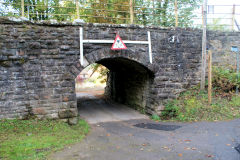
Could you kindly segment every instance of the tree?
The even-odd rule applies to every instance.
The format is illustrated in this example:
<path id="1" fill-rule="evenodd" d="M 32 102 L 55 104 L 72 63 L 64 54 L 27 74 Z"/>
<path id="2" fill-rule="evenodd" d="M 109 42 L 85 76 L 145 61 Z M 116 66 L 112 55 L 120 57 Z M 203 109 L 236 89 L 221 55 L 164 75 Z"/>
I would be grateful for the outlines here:
<path id="1" fill-rule="evenodd" d="M 75 14 L 76 10 L 75 5 L 72 1 L 65 1 L 62 3 L 60 3 L 60 0 L 24 0 L 24 9 L 26 16 L 28 16 L 30 20 L 42 20 L 55 19 L 61 21 L 70 20 L 72 19 L 72 15 Z M 2 0 L 6 3 L 11 3 L 11 7 L 16 11 L 14 12 L 18 12 L 20 17 L 21 9 L 21 0 Z M 6 15 L 9 16 L 12 14 L 11 12 Z M 6 7 L 10 5 L 6 4 L 5 4 Z"/>
<path id="2" fill-rule="evenodd" d="M 25 4 L 25 12 L 29 11 L 29 16 L 30 20 L 40 20 L 55 19 L 59 21 L 73 20 L 77 18 L 76 1 L 80 4 L 79 7 L 80 18 L 86 22 L 95 23 L 104 23 L 123 24 L 130 23 L 129 0 L 78 0 L 74 1 L 60 0 L 24 0 Z M 158 25 L 167 27 L 175 25 L 174 4 L 175 0 L 135 0 L 134 5 L 134 20 L 136 24 L 151 25 Z M 193 18 L 196 16 L 194 12 L 196 8 L 200 7 L 199 5 L 203 0 L 178 0 L 179 27 L 187 27 L 193 25 Z M 21 9 L 21 0 L 3 0 L 4 2 L 11 3 L 15 3 L 11 5 L 16 11 L 20 13 Z"/>
<path id="3" fill-rule="evenodd" d="M 175 0 L 151 0 L 153 1 L 145 0 L 136 0 L 135 3 L 136 9 L 135 7 L 136 16 L 135 16 L 137 20 L 135 21 L 139 24 L 150 25 L 158 25 L 167 27 L 176 25 L 175 24 L 175 19 L 174 8 L 175 8 L 174 4 Z M 197 15 L 194 13 L 195 9 L 199 8 L 202 1 L 203 0 L 178 0 L 178 5 L 179 27 L 187 27 L 192 25 L 193 23 L 193 18 Z"/>

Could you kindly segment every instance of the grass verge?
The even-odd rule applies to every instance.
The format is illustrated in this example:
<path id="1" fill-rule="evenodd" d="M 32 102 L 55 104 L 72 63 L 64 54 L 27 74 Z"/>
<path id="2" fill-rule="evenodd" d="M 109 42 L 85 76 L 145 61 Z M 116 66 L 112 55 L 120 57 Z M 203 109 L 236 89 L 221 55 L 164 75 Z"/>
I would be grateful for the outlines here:
<path id="1" fill-rule="evenodd" d="M 218 121 L 229 120 L 237 118 L 240 118 L 240 95 L 236 96 L 237 95 L 225 96 L 218 96 L 222 94 L 216 92 L 212 95 L 213 99 L 212 104 L 208 106 L 208 96 L 207 91 L 200 91 L 199 88 L 195 87 L 181 94 L 179 98 L 178 99 L 169 101 L 165 106 L 165 108 L 160 117 L 163 120 L 186 121 Z"/>
<path id="2" fill-rule="evenodd" d="M 70 126 L 64 122 L 55 120 L 0 120 L 0 159 L 4 159 L 9 160 L 7 159 L 25 160 L 32 159 L 30 160 L 37 159 L 45 159 L 48 154 L 52 152 L 63 148 L 64 146 L 78 142 L 83 139 L 88 132 L 89 128 L 88 124 L 83 120 L 79 120 L 78 125 Z"/>

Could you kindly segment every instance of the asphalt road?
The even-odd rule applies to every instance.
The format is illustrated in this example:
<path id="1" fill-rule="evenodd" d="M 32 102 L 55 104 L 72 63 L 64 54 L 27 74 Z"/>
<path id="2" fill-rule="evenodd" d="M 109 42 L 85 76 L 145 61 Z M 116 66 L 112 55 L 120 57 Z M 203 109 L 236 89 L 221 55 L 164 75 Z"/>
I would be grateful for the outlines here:
<path id="1" fill-rule="evenodd" d="M 92 124 L 90 133 L 83 141 L 77 144 L 67 147 L 63 150 L 50 155 L 49 159 L 64 160 L 240 160 L 240 153 L 233 148 L 240 143 L 240 119 L 224 122 L 208 122 L 184 123 L 154 122 L 151 120 L 145 118 L 143 119 L 134 119 L 125 121 L 121 120 L 112 122 L 104 122 Z M 96 103 L 102 106 L 104 103 L 97 101 L 93 101 L 86 103 L 87 107 L 92 105 L 96 107 Z"/>
<path id="2" fill-rule="evenodd" d="M 139 113 L 139 112 L 132 109 L 124 105 L 117 103 L 104 100 L 101 96 L 101 94 L 99 95 L 98 96 L 97 92 L 92 93 L 88 92 L 90 93 L 78 93 L 77 96 L 79 97 L 78 102 L 78 107 L 80 118 L 85 119 L 88 123 L 93 124 L 95 124 L 101 122 L 106 122 L 121 121 L 135 119 L 148 119 L 148 116 Z"/>

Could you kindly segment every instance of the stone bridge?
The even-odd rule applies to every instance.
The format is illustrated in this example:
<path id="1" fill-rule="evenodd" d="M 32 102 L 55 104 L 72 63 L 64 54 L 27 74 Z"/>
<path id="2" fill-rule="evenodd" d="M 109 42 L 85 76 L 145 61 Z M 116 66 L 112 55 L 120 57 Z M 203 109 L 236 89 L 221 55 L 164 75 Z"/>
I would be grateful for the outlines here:
<path id="1" fill-rule="evenodd" d="M 84 44 L 84 57 L 87 64 L 98 63 L 104 65 L 110 70 L 106 90 L 106 95 L 110 98 L 116 101 L 145 112 L 149 114 L 158 113 L 163 108 L 165 100 L 175 98 L 183 91 L 191 86 L 199 84 L 200 78 L 201 56 L 201 44 L 202 34 L 201 30 L 193 29 L 146 27 L 134 25 L 87 24 L 57 23 L 42 22 L 36 23 L 14 19 L 10 20 L 2 17 L 0 20 L 0 118 L 24 118 L 30 115 L 35 115 L 40 118 L 58 118 L 67 119 L 77 116 L 77 104 L 75 92 L 75 77 L 87 66 L 81 66 L 79 59 L 79 27 L 83 27 L 84 33 L 84 39 L 97 39 L 114 40 L 117 31 L 123 40 L 147 41 L 147 31 L 151 32 L 153 64 L 149 63 L 148 45 L 141 44 L 127 44 L 128 50 L 115 51 L 111 50 L 111 44 Z M 208 32 L 209 42 L 219 44 L 221 49 L 229 45 L 232 39 L 236 40 L 240 33 L 230 33 Z"/>

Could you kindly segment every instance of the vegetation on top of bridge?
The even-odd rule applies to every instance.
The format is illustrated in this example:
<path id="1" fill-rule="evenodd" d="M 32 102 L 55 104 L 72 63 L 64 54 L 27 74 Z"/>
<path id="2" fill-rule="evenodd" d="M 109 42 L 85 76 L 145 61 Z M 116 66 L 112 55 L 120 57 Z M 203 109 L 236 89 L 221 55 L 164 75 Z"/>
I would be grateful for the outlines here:
<path id="1" fill-rule="evenodd" d="M 132 5 L 134 17 L 134 22 L 137 24 L 145 24 L 167 26 L 175 26 L 175 21 L 174 9 L 175 7 L 174 0 L 154 1 L 142 0 L 133 2 L 131 5 L 128 0 L 120 0 L 116 1 L 112 0 L 88 1 L 89 0 L 79 1 L 80 2 L 75 1 L 61 0 L 63 1 L 55 0 L 42 1 L 38 0 L 25 0 L 24 9 L 26 13 L 30 20 L 37 20 L 56 19 L 61 21 L 72 20 L 80 17 L 82 19 L 86 22 L 97 23 L 111 23 L 118 24 L 125 23 L 130 23 L 130 8 Z M 193 11 L 199 6 L 201 0 L 181 0 L 176 7 L 178 8 L 179 24 L 181 26 L 189 26 L 192 22 L 192 18 L 196 16 Z M 20 15 L 21 11 L 21 0 L 2 0 L 4 1 L 3 5 L 6 7 L 12 6 L 13 10 L 4 15 Z M 4 11 L 4 8 L 1 9 Z"/>
<path id="2" fill-rule="evenodd" d="M 155 0 L 150 1 L 148 0 L 73 0 L 75 1 L 69 0 L 0 0 L 0 16 L 20 17 L 24 17 L 30 20 L 39 21 L 53 19 L 59 21 L 74 21 L 77 19 L 82 22 L 91 23 L 127 24 L 131 24 L 152 25 L 166 27 L 195 27 L 200 28 L 203 24 L 203 11 L 202 0 L 163 0 L 159 1 Z M 213 30 L 234 30 L 239 29 L 238 21 L 237 21 L 239 14 L 238 12 L 240 5 L 209 5 L 207 11 L 207 28 Z"/>
<path id="3" fill-rule="evenodd" d="M 160 1 L 152 0 L 154 1 L 144 0 L 99 0 L 100 1 L 90 0 L 73 1 L 65 0 L 1 0 L 0 5 L 1 16 L 24 16 L 31 20 L 44 20 L 55 19 L 59 21 L 72 21 L 76 19 L 81 19 L 85 22 L 96 23 L 126 24 L 132 23 L 136 24 L 151 25 L 158 25 L 168 27 L 176 25 L 176 19 L 177 19 L 179 27 L 184 27 L 193 26 L 194 18 L 201 19 L 201 12 L 196 14 L 196 9 L 201 7 L 201 0 L 166 0 Z"/>

